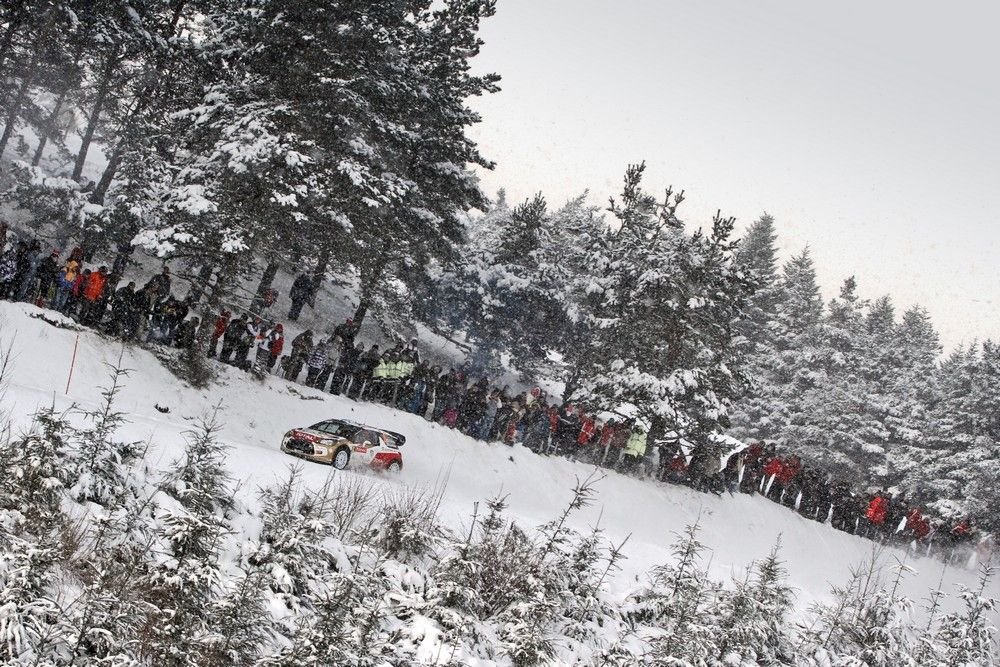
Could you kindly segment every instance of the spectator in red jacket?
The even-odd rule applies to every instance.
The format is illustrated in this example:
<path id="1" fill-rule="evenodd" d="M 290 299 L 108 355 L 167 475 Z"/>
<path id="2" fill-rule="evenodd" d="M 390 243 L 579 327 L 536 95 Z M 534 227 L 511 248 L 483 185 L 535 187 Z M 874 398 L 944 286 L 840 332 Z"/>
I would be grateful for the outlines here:
<path id="1" fill-rule="evenodd" d="M 778 492 L 775 497 L 782 503 L 790 506 L 794 505 L 799 489 L 799 479 L 802 468 L 801 460 L 795 455 L 791 455 L 783 460 L 781 470 L 777 477 L 776 482 L 778 486 Z"/>
<path id="2" fill-rule="evenodd" d="M 889 507 L 888 501 L 883 491 L 879 491 L 870 502 L 866 511 L 865 515 L 869 523 L 870 533 L 869 537 L 874 537 L 874 533 L 883 527 L 886 519 Z"/>
<path id="3" fill-rule="evenodd" d="M 597 465 L 604 465 L 610 455 L 609 452 L 611 444 L 615 434 L 616 425 L 614 419 L 610 419 L 599 426 L 597 437 L 597 445 L 594 452 L 594 463 Z"/>
<path id="4" fill-rule="evenodd" d="M 282 323 L 277 323 L 274 328 L 270 336 L 270 362 L 268 368 L 269 372 L 272 371 L 283 350 L 284 338 Z"/>
<path id="5" fill-rule="evenodd" d="M 914 508 L 907 514 L 905 527 L 917 540 L 921 540 L 929 534 L 930 530 L 930 524 L 922 515 L 918 508 Z"/>
<path id="6" fill-rule="evenodd" d="M 78 295 L 81 299 L 82 303 L 80 314 L 80 320 L 82 324 L 91 326 L 99 323 L 102 318 L 105 305 L 104 292 L 107 282 L 108 270 L 106 266 L 100 266 L 97 272 L 90 273 L 86 282 L 81 284 Z"/>
<path id="7" fill-rule="evenodd" d="M 781 468 L 778 478 L 782 485 L 786 487 L 795 479 L 802 469 L 801 461 L 798 456 L 792 455 L 783 462 Z"/>
<path id="8" fill-rule="evenodd" d="M 957 543 L 967 541 L 972 535 L 972 525 L 971 518 L 966 516 L 953 527 L 949 533 L 952 542 Z"/>
<path id="9" fill-rule="evenodd" d="M 212 335 L 207 354 L 208 357 L 213 358 L 216 356 L 219 341 L 224 335 L 231 317 L 230 311 L 223 309 L 215 321 Z"/>
<path id="10" fill-rule="evenodd" d="M 596 424 L 593 417 L 580 410 L 580 428 L 576 440 L 576 447 L 573 453 L 574 458 L 578 459 L 587 455 L 584 453 L 589 452 L 591 443 L 594 441 L 596 430 Z M 588 458 L 594 458 L 590 455 Z"/>
<path id="11" fill-rule="evenodd" d="M 766 462 L 762 469 L 763 477 L 761 481 L 761 490 L 765 496 L 770 497 L 772 487 L 776 484 L 779 477 L 783 472 L 784 466 L 780 457 L 774 456 Z M 780 497 L 780 491 L 779 491 L 776 497 Z"/>
<path id="12" fill-rule="evenodd" d="M 577 438 L 577 444 L 581 446 L 589 445 L 595 434 L 596 426 L 594 418 L 586 413 L 581 413 L 581 425 L 579 434 Z"/>

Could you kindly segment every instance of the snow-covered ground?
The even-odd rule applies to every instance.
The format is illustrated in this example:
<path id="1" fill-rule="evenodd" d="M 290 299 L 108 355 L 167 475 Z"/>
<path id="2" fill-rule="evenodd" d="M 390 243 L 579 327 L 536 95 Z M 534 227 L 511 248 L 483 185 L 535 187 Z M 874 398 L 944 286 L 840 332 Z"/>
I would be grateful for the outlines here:
<path id="1" fill-rule="evenodd" d="M 219 382 L 208 390 L 196 390 L 178 381 L 148 350 L 127 347 L 93 332 L 58 328 L 36 317 L 58 319 L 58 315 L 23 304 L 0 303 L 0 342 L 13 345 L 13 369 L 2 407 L 22 426 L 36 409 L 45 405 L 94 407 L 100 400 L 100 388 L 108 382 L 108 367 L 122 355 L 122 366 L 131 369 L 117 407 L 129 415 L 126 437 L 151 441 L 147 465 L 161 468 L 180 454 L 184 432 L 216 405 L 221 406 L 222 440 L 232 448 L 231 473 L 242 481 L 238 492 L 245 502 L 253 505 L 258 489 L 286 475 L 289 465 L 301 465 L 278 450 L 279 439 L 287 429 L 331 417 L 344 417 L 390 428 L 407 435 L 401 476 L 372 476 L 374 484 L 443 487 L 442 519 L 459 529 L 473 512 L 473 504 L 501 493 L 509 496 L 509 513 L 528 527 L 553 519 L 570 499 L 573 485 L 593 468 L 566 460 L 541 457 L 524 448 L 480 443 L 418 417 L 382 407 L 327 395 L 270 376 L 262 383 L 228 367 L 221 367 Z M 803 518 L 768 501 L 739 494 L 720 498 L 679 487 L 639 480 L 611 472 L 598 485 L 599 501 L 574 519 L 577 528 L 585 530 L 599 520 L 607 535 L 616 542 L 630 536 L 625 550 L 628 559 L 613 584 L 612 594 L 625 594 L 654 566 L 668 561 L 674 534 L 695 521 L 701 524 L 700 540 L 712 551 L 710 571 L 718 580 L 740 575 L 750 562 L 766 555 L 778 539 L 800 610 L 828 594 L 830 585 L 846 581 L 850 568 L 872 554 L 873 543 Z M 953 591 L 956 584 L 974 585 L 977 572 L 963 567 L 946 567 L 936 559 L 910 557 L 906 563 L 916 570 L 904 583 L 907 596 L 920 601 L 943 577 L 945 590 Z M 303 482 L 317 487 L 332 474 L 344 479 L 358 473 L 340 473 L 322 465 L 302 464 Z M 76 362 L 68 392 L 65 388 L 77 338 Z M 884 558 L 905 558 L 903 551 L 887 549 Z M 991 583 L 991 596 L 1000 597 L 1000 581 Z"/>

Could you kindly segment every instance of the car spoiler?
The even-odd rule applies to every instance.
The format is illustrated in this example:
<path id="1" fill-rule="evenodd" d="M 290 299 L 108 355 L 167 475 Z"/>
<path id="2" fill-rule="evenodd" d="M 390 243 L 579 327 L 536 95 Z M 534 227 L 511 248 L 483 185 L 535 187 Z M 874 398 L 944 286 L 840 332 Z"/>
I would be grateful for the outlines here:
<path id="1" fill-rule="evenodd" d="M 391 431 L 383 430 L 386 434 L 392 437 L 394 441 L 394 445 L 398 447 L 404 445 L 406 441 L 406 437 L 401 434 Z"/>

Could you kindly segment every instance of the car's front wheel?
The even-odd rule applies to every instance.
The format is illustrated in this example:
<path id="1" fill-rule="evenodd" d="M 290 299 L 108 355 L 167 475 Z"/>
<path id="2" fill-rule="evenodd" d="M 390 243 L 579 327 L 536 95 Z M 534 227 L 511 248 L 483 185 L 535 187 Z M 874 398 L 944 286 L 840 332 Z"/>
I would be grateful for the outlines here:
<path id="1" fill-rule="evenodd" d="M 339 470 L 342 470 L 346 468 L 349 462 L 350 456 L 350 451 L 346 448 L 342 447 L 336 451 L 332 460 L 333 467 Z"/>
<path id="2" fill-rule="evenodd" d="M 386 469 L 389 473 L 399 473 L 401 469 L 401 464 L 398 460 L 394 460 L 389 463 Z"/>

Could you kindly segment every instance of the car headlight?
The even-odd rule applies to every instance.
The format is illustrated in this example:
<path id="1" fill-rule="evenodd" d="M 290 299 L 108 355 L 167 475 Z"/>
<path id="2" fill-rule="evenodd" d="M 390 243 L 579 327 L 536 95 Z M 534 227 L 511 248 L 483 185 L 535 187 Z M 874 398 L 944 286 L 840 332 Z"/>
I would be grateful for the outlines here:
<path id="1" fill-rule="evenodd" d="M 317 446 L 316 448 L 315 446 L 315 455 L 318 456 L 326 456 L 329 450 L 325 447 L 321 447 Z"/>

